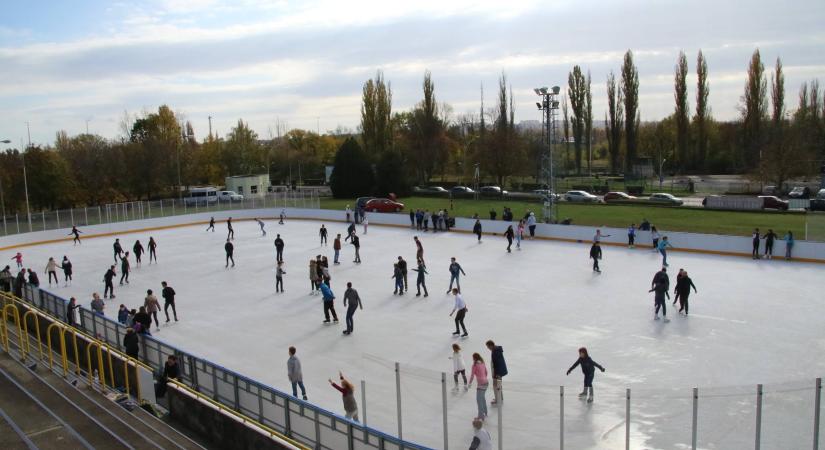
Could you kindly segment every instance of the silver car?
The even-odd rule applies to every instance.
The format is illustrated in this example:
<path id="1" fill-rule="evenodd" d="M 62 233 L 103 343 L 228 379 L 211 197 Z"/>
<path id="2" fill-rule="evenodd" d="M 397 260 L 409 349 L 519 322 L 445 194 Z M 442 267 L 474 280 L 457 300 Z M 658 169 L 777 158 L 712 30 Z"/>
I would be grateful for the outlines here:
<path id="1" fill-rule="evenodd" d="M 599 198 L 585 191 L 577 190 L 567 191 L 564 195 L 564 200 L 568 202 L 599 202 Z"/>
<path id="2" fill-rule="evenodd" d="M 676 197 L 671 194 L 667 193 L 654 193 L 648 198 L 651 203 L 666 205 L 676 206 L 680 206 L 684 204 L 684 201 L 680 198 Z"/>

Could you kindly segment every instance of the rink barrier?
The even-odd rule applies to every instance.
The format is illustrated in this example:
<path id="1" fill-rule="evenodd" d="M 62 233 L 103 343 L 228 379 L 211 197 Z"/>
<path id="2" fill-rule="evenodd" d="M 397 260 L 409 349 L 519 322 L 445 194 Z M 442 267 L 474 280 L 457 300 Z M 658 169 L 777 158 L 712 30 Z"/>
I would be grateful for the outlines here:
<path id="1" fill-rule="evenodd" d="M 143 335 L 140 340 L 139 361 L 160 373 L 168 356 L 173 355 L 179 359 L 180 381 L 196 392 L 210 398 L 224 407 L 241 415 L 255 419 L 263 426 L 271 429 L 278 433 L 319 450 L 360 450 L 367 449 L 390 450 L 429 450 L 429 448 L 404 440 L 351 420 L 259 382 L 205 359 L 191 354 L 152 336 Z M 101 316 L 81 306 L 76 310 L 78 319 L 77 328 L 103 344 L 103 348 L 120 349 L 122 340 L 128 327 L 105 316 Z M 23 290 L 22 300 L 48 313 L 58 320 L 65 320 L 68 301 L 46 290 L 26 284 Z M 104 381 L 105 364 L 100 360 L 99 378 Z"/>
<path id="2" fill-rule="evenodd" d="M 312 220 L 342 223 L 347 221 L 344 211 L 334 210 L 291 208 L 264 208 L 253 210 L 224 210 L 119 222 L 88 226 L 82 230 L 81 239 L 109 237 L 132 233 L 142 233 L 193 226 L 204 226 L 212 216 L 216 221 L 216 227 L 222 227 L 224 221 L 231 216 L 235 222 L 249 221 L 256 217 L 269 221 L 277 220 L 281 211 L 285 211 L 287 220 Z M 682 252 L 751 258 L 751 237 L 679 232 L 660 230 L 661 236 L 667 236 L 674 247 L 668 249 L 669 254 Z M 627 247 L 627 229 L 619 228 L 548 224 L 538 223 L 536 229 L 536 239 L 575 243 L 591 243 L 596 229 L 601 229 L 604 235 L 600 241 L 603 246 Z M 66 229 L 62 229 L 6 236 L 0 239 L 0 250 L 10 250 L 30 246 L 71 241 Z M 825 242 L 797 240 L 794 246 L 792 261 L 803 262 L 825 263 Z M 389 226 L 410 229 L 409 215 L 401 213 L 368 213 L 370 225 Z M 493 221 L 484 219 L 482 223 L 483 235 L 502 238 L 507 226 L 518 222 Z M 475 220 L 466 218 L 455 218 L 456 225 L 450 232 L 471 233 Z M 650 232 L 636 230 L 637 249 L 652 249 Z M 785 241 L 778 240 L 775 244 L 775 263 L 784 262 Z M 422 236 L 426 236 L 426 232 L 411 230 Z"/>

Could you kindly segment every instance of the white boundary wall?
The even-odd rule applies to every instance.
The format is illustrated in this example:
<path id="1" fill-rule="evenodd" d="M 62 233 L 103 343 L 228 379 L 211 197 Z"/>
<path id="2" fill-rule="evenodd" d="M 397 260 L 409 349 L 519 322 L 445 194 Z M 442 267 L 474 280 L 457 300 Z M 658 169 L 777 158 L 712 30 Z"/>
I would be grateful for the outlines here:
<path id="1" fill-rule="evenodd" d="M 267 220 L 276 220 L 283 208 L 267 208 L 265 209 L 224 211 L 171 216 L 159 218 L 95 225 L 81 228 L 81 238 L 120 233 L 149 228 L 165 227 L 200 222 L 206 223 L 214 216 L 218 226 L 230 216 L 236 221 L 258 217 Z M 660 231 L 662 235 L 667 236 L 674 248 L 668 251 L 678 251 L 682 250 L 751 256 L 751 237 Z M 569 225 L 554 225 L 538 223 L 535 234 L 539 237 L 588 243 L 592 241 L 597 227 Z M 71 238 L 67 235 L 70 228 L 12 235 L 0 238 L 0 249 L 31 243 Z M 285 208 L 287 219 L 309 219 L 345 222 L 346 217 L 343 211 L 336 210 Z M 825 263 L 825 243 L 796 240 L 793 252 L 794 259 Z M 369 223 L 375 225 L 411 226 L 408 214 L 368 213 Z M 603 235 L 611 235 L 602 238 L 601 243 L 627 245 L 627 229 L 601 228 Z M 510 223 L 515 226 L 517 222 L 481 220 L 484 233 L 502 234 Z M 471 232 L 475 220 L 466 218 L 456 218 L 456 226 L 451 230 Z M 650 232 L 637 230 L 636 241 L 639 246 L 651 246 Z M 779 260 L 785 254 L 785 242 L 779 241 L 775 244 L 774 252 Z M 784 230 L 777 230 L 778 234 L 783 235 Z"/>

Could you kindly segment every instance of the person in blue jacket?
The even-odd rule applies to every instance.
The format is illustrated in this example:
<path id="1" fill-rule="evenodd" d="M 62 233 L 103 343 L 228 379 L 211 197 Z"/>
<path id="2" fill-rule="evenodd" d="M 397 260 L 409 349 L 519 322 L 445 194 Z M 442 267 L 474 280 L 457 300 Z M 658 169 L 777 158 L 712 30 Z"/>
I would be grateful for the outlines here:
<path id="1" fill-rule="evenodd" d="M 460 293 L 459 273 L 460 274 L 466 275 L 459 263 L 457 263 L 456 258 L 452 256 L 451 263 L 449 267 L 450 277 L 450 285 L 447 291 L 448 295 L 452 289 L 453 284 L 454 280 Z"/>
<path id="2" fill-rule="evenodd" d="M 502 384 L 502 378 L 508 374 L 506 363 L 503 354 L 503 348 L 495 344 L 493 340 L 489 340 L 486 342 L 486 346 L 491 352 L 491 359 L 494 393 L 494 399 L 490 404 L 495 405 L 503 401 Z"/>
<path id="3" fill-rule="evenodd" d="M 589 357 L 587 349 L 584 347 L 579 348 L 579 357 L 575 363 L 568 369 L 567 374 L 568 375 L 578 366 L 580 366 L 584 375 L 584 390 L 579 394 L 579 398 L 583 398 L 589 394 L 587 400 L 588 404 L 593 402 L 593 389 L 592 384 L 595 373 L 595 368 L 599 368 L 602 372 L 606 371 L 603 367 L 594 361 Z"/>
<path id="4" fill-rule="evenodd" d="M 338 323 L 338 320 L 333 301 L 334 301 L 335 297 L 329 286 L 325 283 L 320 283 L 320 289 L 322 294 L 323 300 L 324 311 L 325 319 L 323 323 L 330 323 L 330 311 L 334 321 L 334 323 Z"/>
<path id="5" fill-rule="evenodd" d="M 668 267 L 669 265 L 667 262 L 667 249 L 668 247 L 672 248 L 673 247 L 668 240 L 668 236 L 663 236 L 661 240 L 657 243 L 657 248 L 663 259 L 662 264 L 663 267 Z"/>

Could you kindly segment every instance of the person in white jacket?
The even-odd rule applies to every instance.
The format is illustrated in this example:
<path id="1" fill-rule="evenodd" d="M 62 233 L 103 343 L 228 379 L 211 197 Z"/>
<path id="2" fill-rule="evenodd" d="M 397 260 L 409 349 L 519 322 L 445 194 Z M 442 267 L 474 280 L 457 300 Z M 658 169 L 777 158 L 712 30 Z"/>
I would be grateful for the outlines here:
<path id="1" fill-rule="evenodd" d="M 473 439 L 469 448 L 471 450 L 494 450 L 490 433 L 485 429 L 483 420 L 477 418 L 473 420 L 474 432 Z"/>
<path id="2" fill-rule="evenodd" d="M 453 354 L 449 358 L 453 363 L 454 375 L 454 379 L 455 385 L 454 390 L 458 391 L 458 378 L 460 373 L 463 380 L 465 392 L 468 388 L 465 365 L 461 351 L 461 347 L 457 344 L 452 344 Z"/>
<path id="3" fill-rule="evenodd" d="M 297 398 L 297 387 L 300 387 L 303 400 L 307 400 L 307 396 L 302 377 L 302 370 L 300 360 L 295 356 L 296 350 L 295 346 L 291 346 L 288 351 L 290 356 L 287 362 L 288 373 L 288 377 L 291 383 L 293 396 Z"/>

